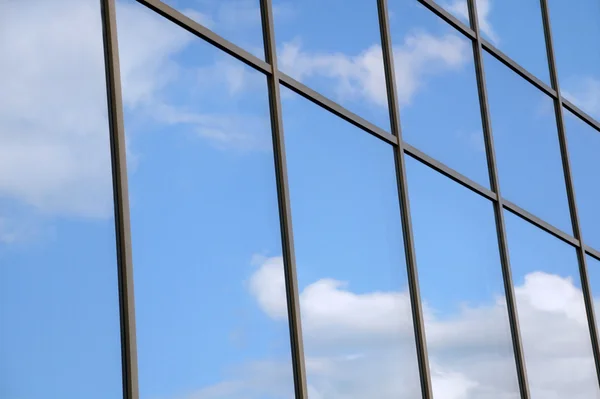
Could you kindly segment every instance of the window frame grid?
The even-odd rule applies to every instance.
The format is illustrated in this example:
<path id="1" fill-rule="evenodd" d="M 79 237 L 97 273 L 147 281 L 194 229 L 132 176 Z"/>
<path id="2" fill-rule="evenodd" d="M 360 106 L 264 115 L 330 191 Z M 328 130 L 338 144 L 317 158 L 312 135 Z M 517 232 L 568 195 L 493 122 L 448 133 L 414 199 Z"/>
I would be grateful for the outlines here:
<path id="1" fill-rule="evenodd" d="M 600 250 L 586 245 L 582 240 L 562 113 L 563 106 L 600 133 L 600 122 L 561 96 L 556 70 L 547 0 L 540 0 L 552 87 L 547 85 L 479 35 L 475 0 L 468 0 L 471 27 L 466 25 L 432 0 L 416 0 L 471 41 L 473 45 L 489 172 L 492 189 L 488 189 L 403 141 L 401 134 L 400 114 L 397 104 L 387 0 L 377 0 L 383 58 L 392 134 L 378 127 L 340 105 L 280 71 L 277 66 L 275 33 L 271 0 L 260 0 L 265 61 L 255 56 L 159 0 L 135 0 L 139 3 L 191 33 L 265 75 L 268 83 L 274 154 L 289 320 L 296 398 L 307 399 L 306 374 L 302 344 L 301 324 L 286 166 L 279 88 L 280 84 L 394 147 L 399 197 L 413 318 L 423 399 L 433 399 L 418 282 L 404 162 L 406 154 L 492 202 L 494 207 L 507 303 L 521 397 L 529 399 L 529 392 L 522 350 L 507 246 L 503 212 L 507 210 L 575 248 L 578 255 L 580 275 L 598 380 L 600 384 L 600 348 L 593 310 L 593 302 L 587 273 L 586 254 L 600 261 Z M 482 55 L 484 50 L 521 77 L 552 98 L 555 104 L 561 154 L 573 227 L 573 236 L 567 233 L 503 198 L 500 193 L 485 85 Z M 100 0 L 101 7 L 109 124 L 110 132 L 117 257 L 118 262 L 124 399 L 139 399 L 133 285 L 133 273 L 123 113 L 116 27 L 116 0 Z"/>

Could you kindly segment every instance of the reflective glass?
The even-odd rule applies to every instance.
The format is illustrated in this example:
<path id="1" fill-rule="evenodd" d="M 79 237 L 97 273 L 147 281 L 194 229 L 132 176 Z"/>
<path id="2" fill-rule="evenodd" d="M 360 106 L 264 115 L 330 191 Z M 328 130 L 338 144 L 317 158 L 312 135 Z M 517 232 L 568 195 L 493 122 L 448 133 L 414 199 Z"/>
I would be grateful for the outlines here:
<path id="1" fill-rule="evenodd" d="M 403 133 L 403 137 L 407 142 L 484 186 L 489 186 L 487 165 L 471 42 L 416 1 L 406 0 L 390 0 L 389 5 L 391 16 L 391 31 L 394 48 L 395 72 Z"/>
<path id="2" fill-rule="evenodd" d="M 600 132 L 590 126 L 570 112 L 565 109 L 563 113 L 568 142 L 572 177 L 575 188 L 579 218 L 584 242 L 600 251 L 600 188 L 598 184 L 600 167 Z"/>
<path id="3" fill-rule="evenodd" d="M 122 399 L 120 324 L 117 270 L 114 229 L 109 136 L 101 22 L 99 2 L 94 0 L 0 1 L 0 164 L 0 397 L 8 399 L 60 398 L 65 399 Z"/>
<path id="4" fill-rule="evenodd" d="M 600 2 L 593 0 L 566 1 L 562 0 L 548 0 L 553 36 L 554 49 L 562 95 L 595 118 L 600 120 L 600 52 L 597 45 L 600 34 Z"/>
<path id="5" fill-rule="evenodd" d="M 586 259 L 589 282 L 594 305 L 596 324 L 596 329 L 600 328 L 600 321 L 598 318 L 600 315 L 600 260 L 592 257 L 593 256 L 586 255 Z"/>
<path id="6" fill-rule="evenodd" d="M 305 0 L 301 1 L 273 0 L 278 57 L 278 65 L 280 70 L 384 129 L 389 129 L 389 115 L 381 47 L 377 5 L 375 0 L 364 1 L 330 0 L 325 4 L 320 0 Z"/>
<path id="7" fill-rule="evenodd" d="M 260 0 L 161 0 L 166 4 L 240 47 L 264 60 L 264 51 L 261 19 Z M 273 12 L 278 13 L 286 10 L 280 10 L 276 8 Z"/>
<path id="8" fill-rule="evenodd" d="M 420 391 L 407 282 L 393 152 L 391 146 L 355 127 L 286 89 L 282 89 L 284 126 L 295 243 L 309 398 L 394 398 L 411 399 L 420 395 Z"/>
<path id="9" fill-rule="evenodd" d="M 572 231 L 558 137 L 553 100 L 513 72 L 489 54 L 485 53 L 484 58 L 489 107 L 495 144 L 497 163 L 500 179 L 502 195 L 523 208 L 568 233 Z"/>
<path id="10" fill-rule="evenodd" d="M 579 399 L 600 398 L 586 314 L 581 287 L 576 249 L 508 212 L 505 212 L 506 227 L 519 320 L 530 391 L 532 399 L 550 399 L 568 398 Z"/>
<path id="11" fill-rule="evenodd" d="M 460 393 L 459 398 L 513 398 L 519 397 L 512 343 L 510 333 L 493 207 L 491 202 L 456 183 L 412 158 L 407 158 L 408 182 L 420 288 L 425 317 L 425 326 L 434 397 L 447 398 L 449 386 Z"/>
<path id="12" fill-rule="evenodd" d="M 281 265 L 281 251 L 277 199 L 265 77 L 141 6 L 124 3 L 119 9 L 119 45 L 122 58 L 126 129 L 128 134 L 130 200 L 137 325 L 140 398 L 240 397 L 260 399 L 290 398 L 293 394 L 293 388 L 284 281 Z"/>
<path id="13" fill-rule="evenodd" d="M 434 0 L 438 3 L 455 17 L 465 24 L 465 25 L 470 27 L 470 16 L 469 16 L 467 0 Z"/>
<path id="14" fill-rule="evenodd" d="M 482 37 L 488 41 L 541 80 L 550 85 L 550 79 L 542 15 L 539 0 L 477 0 L 479 24 Z"/>

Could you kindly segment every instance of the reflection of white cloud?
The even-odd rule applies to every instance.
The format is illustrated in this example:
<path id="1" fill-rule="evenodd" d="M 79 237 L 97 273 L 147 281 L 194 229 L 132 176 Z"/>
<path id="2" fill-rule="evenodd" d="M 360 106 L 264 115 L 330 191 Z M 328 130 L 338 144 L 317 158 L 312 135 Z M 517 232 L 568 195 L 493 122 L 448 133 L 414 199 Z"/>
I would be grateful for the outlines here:
<path id="1" fill-rule="evenodd" d="M 111 182 L 102 42 L 98 2 L 67 0 L 49 2 L 39 1 L 15 2 L 3 7 L 2 25 L 3 37 L 11 39 L 0 43 L 3 59 L 0 65 L 0 169 L 0 195 L 19 200 L 43 212 L 103 217 L 110 214 L 112 205 Z M 119 10 L 123 54 L 122 61 L 126 105 L 135 104 L 149 96 L 162 81 L 163 64 L 154 61 L 157 52 L 162 57 L 176 50 L 181 45 L 182 35 L 175 36 L 129 6 L 122 5 Z M 131 47 L 128 39 L 133 31 L 147 38 L 149 45 L 141 43 Z"/>
<path id="2" fill-rule="evenodd" d="M 477 0 L 477 10 L 479 23 L 481 32 L 485 34 L 493 44 L 497 46 L 500 42 L 500 38 L 494 30 L 489 20 L 489 15 L 491 11 L 491 0 Z M 468 21 L 469 19 L 468 5 L 466 0 L 454 0 L 453 2 L 445 6 L 449 11 L 458 16 L 459 16 Z"/>
<path id="3" fill-rule="evenodd" d="M 0 197 L 19 201 L 42 213 L 94 217 L 108 217 L 112 211 L 111 178 L 100 13 L 97 1 L 63 0 L 52 2 L 34 0 L 3 5 L 0 20 L 2 32 L 0 69 L 0 172 Z M 218 147 L 254 149 L 263 148 L 268 119 L 253 115 L 208 114 L 199 112 L 197 103 L 193 114 L 168 105 L 165 91 L 175 83 L 186 89 L 200 89 L 209 83 L 215 85 L 224 93 L 231 96 L 237 95 L 253 84 L 237 61 L 224 59 L 211 67 L 195 68 L 176 59 L 195 39 L 190 34 L 148 9 L 135 3 L 120 1 L 117 9 L 123 99 L 126 110 L 149 116 L 166 124 L 173 115 L 165 115 L 165 108 L 180 117 L 188 116 L 191 129 Z"/>
<path id="4" fill-rule="evenodd" d="M 338 97 L 348 97 L 358 99 L 366 99 L 377 105 L 385 106 L 387 102 L 381 47 L 375 44 L 355 57 L 339 53 L 313 53 L 302 50 L 300 41 L 284 43 L 279 55 L 279 61 L 282 70 L 299 80 L 314 77 L 335 79 L 336 83 L 335 89 Z M 399 101 L 401 105 L 409 104 L 426 77 L 462 67 L 469 60 L 469 45 L 456 35 L 434 36 L 425 32 L 415 32 L 404 37 L 404 42 L 394 48 L 394 59 Z"/>
<path id="5" fill-rule="evenodd" d="M 352 293 L 347 284 L 331 279 L 321 279 L 305 287 L 300 294 L 307 367 L 311 397 L 356 399 L 366 397 L 391 398 L 418 398 L 419 390 L 412 336 L 412 326 L 408 295 L 404 292 L 378 292 Z M 515 288 L 532 396 L 555 399 L 567 397 L 577 399 L 598 398 L 598 392 L 581 292 L 571 279 L 541 272 L 527 274 L 523 283 Z M 515 367 L 508 333 L 504 298 L 500 296 L 478 307 L 465 306 L 454 314 L 438 315 L 425 304 L 425 316 L 432 378 L 436 399 L 518 399 L 515 376 Z M 262 259 L 251 279 L 250 290 L 262 310 L 274 319 L 285 319 L 286 309 L 283 273 L 280 257 Z M 235 397 L 242 392 L 229 393 Z"/>
<path id="6" fill-rule="evenodd" d="M 562 93 L 565 98 L 595 118 L 600 118 L 600 80 L 593 77 L 588 77 L 568 79 L 563 84 L 564 88 Z"/>

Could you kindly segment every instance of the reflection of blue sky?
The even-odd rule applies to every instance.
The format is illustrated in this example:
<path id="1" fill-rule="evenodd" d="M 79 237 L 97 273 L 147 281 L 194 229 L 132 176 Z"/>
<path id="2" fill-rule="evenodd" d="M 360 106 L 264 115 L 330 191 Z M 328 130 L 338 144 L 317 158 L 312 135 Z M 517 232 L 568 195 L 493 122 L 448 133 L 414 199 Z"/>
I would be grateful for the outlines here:
<path id="1" fill-rule="evenodd" d="M 580 0 L 576 2 L 567 2 L 560 0 L 548 0 L 552 25 L 557 67 L 563 96 L 597 119 L 600 118 L 600 74 L 598 68 L 600 61 L 600 52 L 598 48 L 596 38 L 600 37 L 600 4 L 594 0 Z"/>
<path id="2" fill-rule="evenodd" d="M 488 88 L 488 98 L 502 192 L 504 197 L 563 230 L 570 233 L 572 229 L 570 219 L 553 104 L 551 99 L 518 76 L 486 52 L 484 58 Z"/>
<path id="3" fill-rule="evenodd" d="M 180 399 L 247 397 L 265 399 L 291 397 L 291 371 L 280 253 L 281 249 L 265 78 L 133 2 L 118 2 L 119 34 L 129 160 L 129 177 L 136 292 L 140 385 L 143 398 Z M 110 197 L 100 35 L 96 3 L 61 0 L 68 7 L 39 9 L 40 15 L 16 4 L 8 30 L 33 45 L 23 54 L 0 42 L 15 64 L 0 63 L 0 76 L 11 76 L 18 84 L 0 80 L 8 95 L 0 95 L 0 170 L 18 170 L 19 180 L 0 175 L 0 322 L 0 334 L 0 396 L 8 399 L 46 397 L 77 398 L 118 397 L 120 380 L 116 281 Z M 311 398 L 417 397 L 418 388 L 392 148 L 285 89 L 281 91 L 306 355 Z M 407 160 L 415 239 L 436 399 L 514 398 L 514 364 L 506 333 L 506 316 L 492 206 L 486 201 L 413 160 Z M 470 44 L 415 2 L 389 1 L 403 133 L 407 141 L 483 185 L 488 185 Z M 582 319 L 575 251 L 523 222 L 507 216 L 513 274 L 528 362 L 534 364 L 532 382 L 546 397 L 590 398 L 590 373 L 577 380 L 571 370 L 590 370 L 585 324 Z M 322 13 L 315 13 L 319 2 L 274 2 L 281 68 L 371 121 L 388 128 L 375 2 L 352 5 L 336 1 Z M 488 56 L 485 61 L 503 193 L 512 201 L 565 230 L 570 231 L 551 103 L 527 92 L 517 76 Z M 256 55 L 263 54 L 257 0 L 168 2 Z M 570 138 L 581 216 L 589 219 L 597 192 L 582 168 L 594 152 L 588 139 Z M 75 38 L 66 34 L 29 36 L 24 33 L 44 28 L 41 17 L 90 26 Z M 514 43 L 502 25 L 510 11 L 490 2 L 486 30 L 497 33 L 499 43 Z M 36 53 L 46 61 L 47 70 L 21 67 L 38 64 Z M 43 51 L 62 49 L 71 57 L 50 57 Z M 594 224 L 582 223 L 594 246 Z M 584 129 L 567 122 L 569 136 Z M 31 157 L 8 157 L 18 148 Z M 498 46 L 513 56 L 523 49 Z M 541 64 L 523 64 L 536 74 Z M 563 331 L 560 341 L 546 330 Z M 560 348 L 559 354 L 546 352 L 548 346 Z"/>
<path id="4" fill-rule="evenodd" d="M 598 181 L 598 172 L 600 168 L 600 133 L 594 129 L 568 111 L 564 110 L 565 129 L 569 143 L 570 163 L 573 176 L 579 215 L 583 238 L 586 244 L 598 249 L 600 248 L 600 206 L 600 191 L 597 184 L 593 183 Z"/>

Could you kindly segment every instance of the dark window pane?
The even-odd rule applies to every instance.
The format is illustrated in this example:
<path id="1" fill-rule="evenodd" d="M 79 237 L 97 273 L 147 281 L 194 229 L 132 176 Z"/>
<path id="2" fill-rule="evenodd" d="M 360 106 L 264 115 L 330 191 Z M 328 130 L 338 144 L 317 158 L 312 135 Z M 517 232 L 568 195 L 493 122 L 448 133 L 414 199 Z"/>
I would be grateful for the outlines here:
<path id="1" fill-rule="evenodd" d="M 264 51 L 261 19 L 260 0 L 161 0 L 166 4 L 172 7 L 197 22 L 258 57 L 264 60 Z"/>
<path id="2" fill-rule="evenodd" d="M 433 381 L 434 396 L 442 398 L 447 395 L 448 385 L 455 382 L 462 393 L 461 398 L 497 397 L 518 397 L 518 389 L 511 337 L 510 333 L 493 207 L 490 202 L 413 159 L 407 158 L 407 169 L 421 296 L 425 312 L 425 323 L 430 367 Z"/>
<path id="3" fill-rule="evenodd" d="M 573 398 L 580 399 L 600 397 L 582 292 L 576 252 L 574 248 L 514 215 L 506 212 L 506 225 L 512 270 L 524 352 L 532 399 L 561 398 Z"/>
<path id="4" fill-rule="evenodd" d="M 51 1 L 0 1 L 0 188 L 0 397 L 24 399 L 54 398 L 69 399 L 114 399 L 122 397 L 120 326 L 111 180 L 111 169 L 101 21 L 99 2 L 95 0 L 61 0 Z"/>
<path id="5" fill-rule="evenodd" d="M 600 167 L 600 132 L 596 130 L 565 109 L 563 113 L 569 146 L 571 171 L 575 187 L 579 218 L 584 242 L 600 250 L 600 191 L 598 186 Z"/>
<path id="6" fill-rule="evenodd" d="M 390 4 L 392 37 L 394 45 L 394 58 L 398 95 L 404 139 L 410 144 L 439 160 L 482 185 L 489 186 L 487 167 L 471 42 L 416 1 L 404 0 L 391 0 Z"/>
<path id="7" fill-rule="evenodd" d="M 287 313 L 283 278 L 277 200 L 265 77 L 138 5 L 123 6 L 119 10 L 123 18 L 130 12 L 130 25 L 119 25 L 121 54 L 130 60 L 123 70 L 152 66 L 142 74 L 125 74 L 130 80 L 124 82 L 125 120 L 129 136 L 129 172 L 139 363 L 140 398 L 218 397 L 287 398 L 293 394 Z M 149 87 L 140 98 L 137 87 Z M 180 44 L 174 52 L 169 40 Z M 152 40 L 154 35 L 164 37 L 163 41 Z"/>
<path id="8" fill-rule="evenodd" d="M 559 78 L 563 96 L 600 121 L 600 51 L 598 51 L 598 39 L 600 35 L 600 2 L 593 0 L 566 1 L 562 0 L 548 0 L 552 26 L 554 47 Z"/>
<path id="9" fill-rule="evenodd" d="M 391 146 L 356 128 L 299 96 L 283 89 L 283 113 L 299 285 L 309 392 L 311 398 L 367 397 L 380 398 L 415 398 L 420 392 L 405 266 L 393 152 Z"/>
<path id="10" fill-rule="evenodd" d="M 351 111 L 385 129 L 389 129 L 389 116 L 376 1 L 354 1 L 350 3 L 346 0 L 328 0 L 326 4 L 319 0 L 307 0 L 290 2 L 286 0 L 274 0 L 274 13 L 278 54 L 278 66 L 282 71 L 342 105 Z"/>
<path id="11" fill-rule="evenodd" d="M 541 80 L 550 85 L 549 69 L 547 57 L 542 15 L 539 0 L 477 0 L 479 24 L 481 33 L 483 37 Z"/>
<path id="12" fill-rule="evenodd" d="M 568 233 L 572 231 L 557 131 L 553 100 L 521 78 L 486 52 L 484 58 L 488 92 L 488 96 L 502 195 L 523 208 Z"/>

